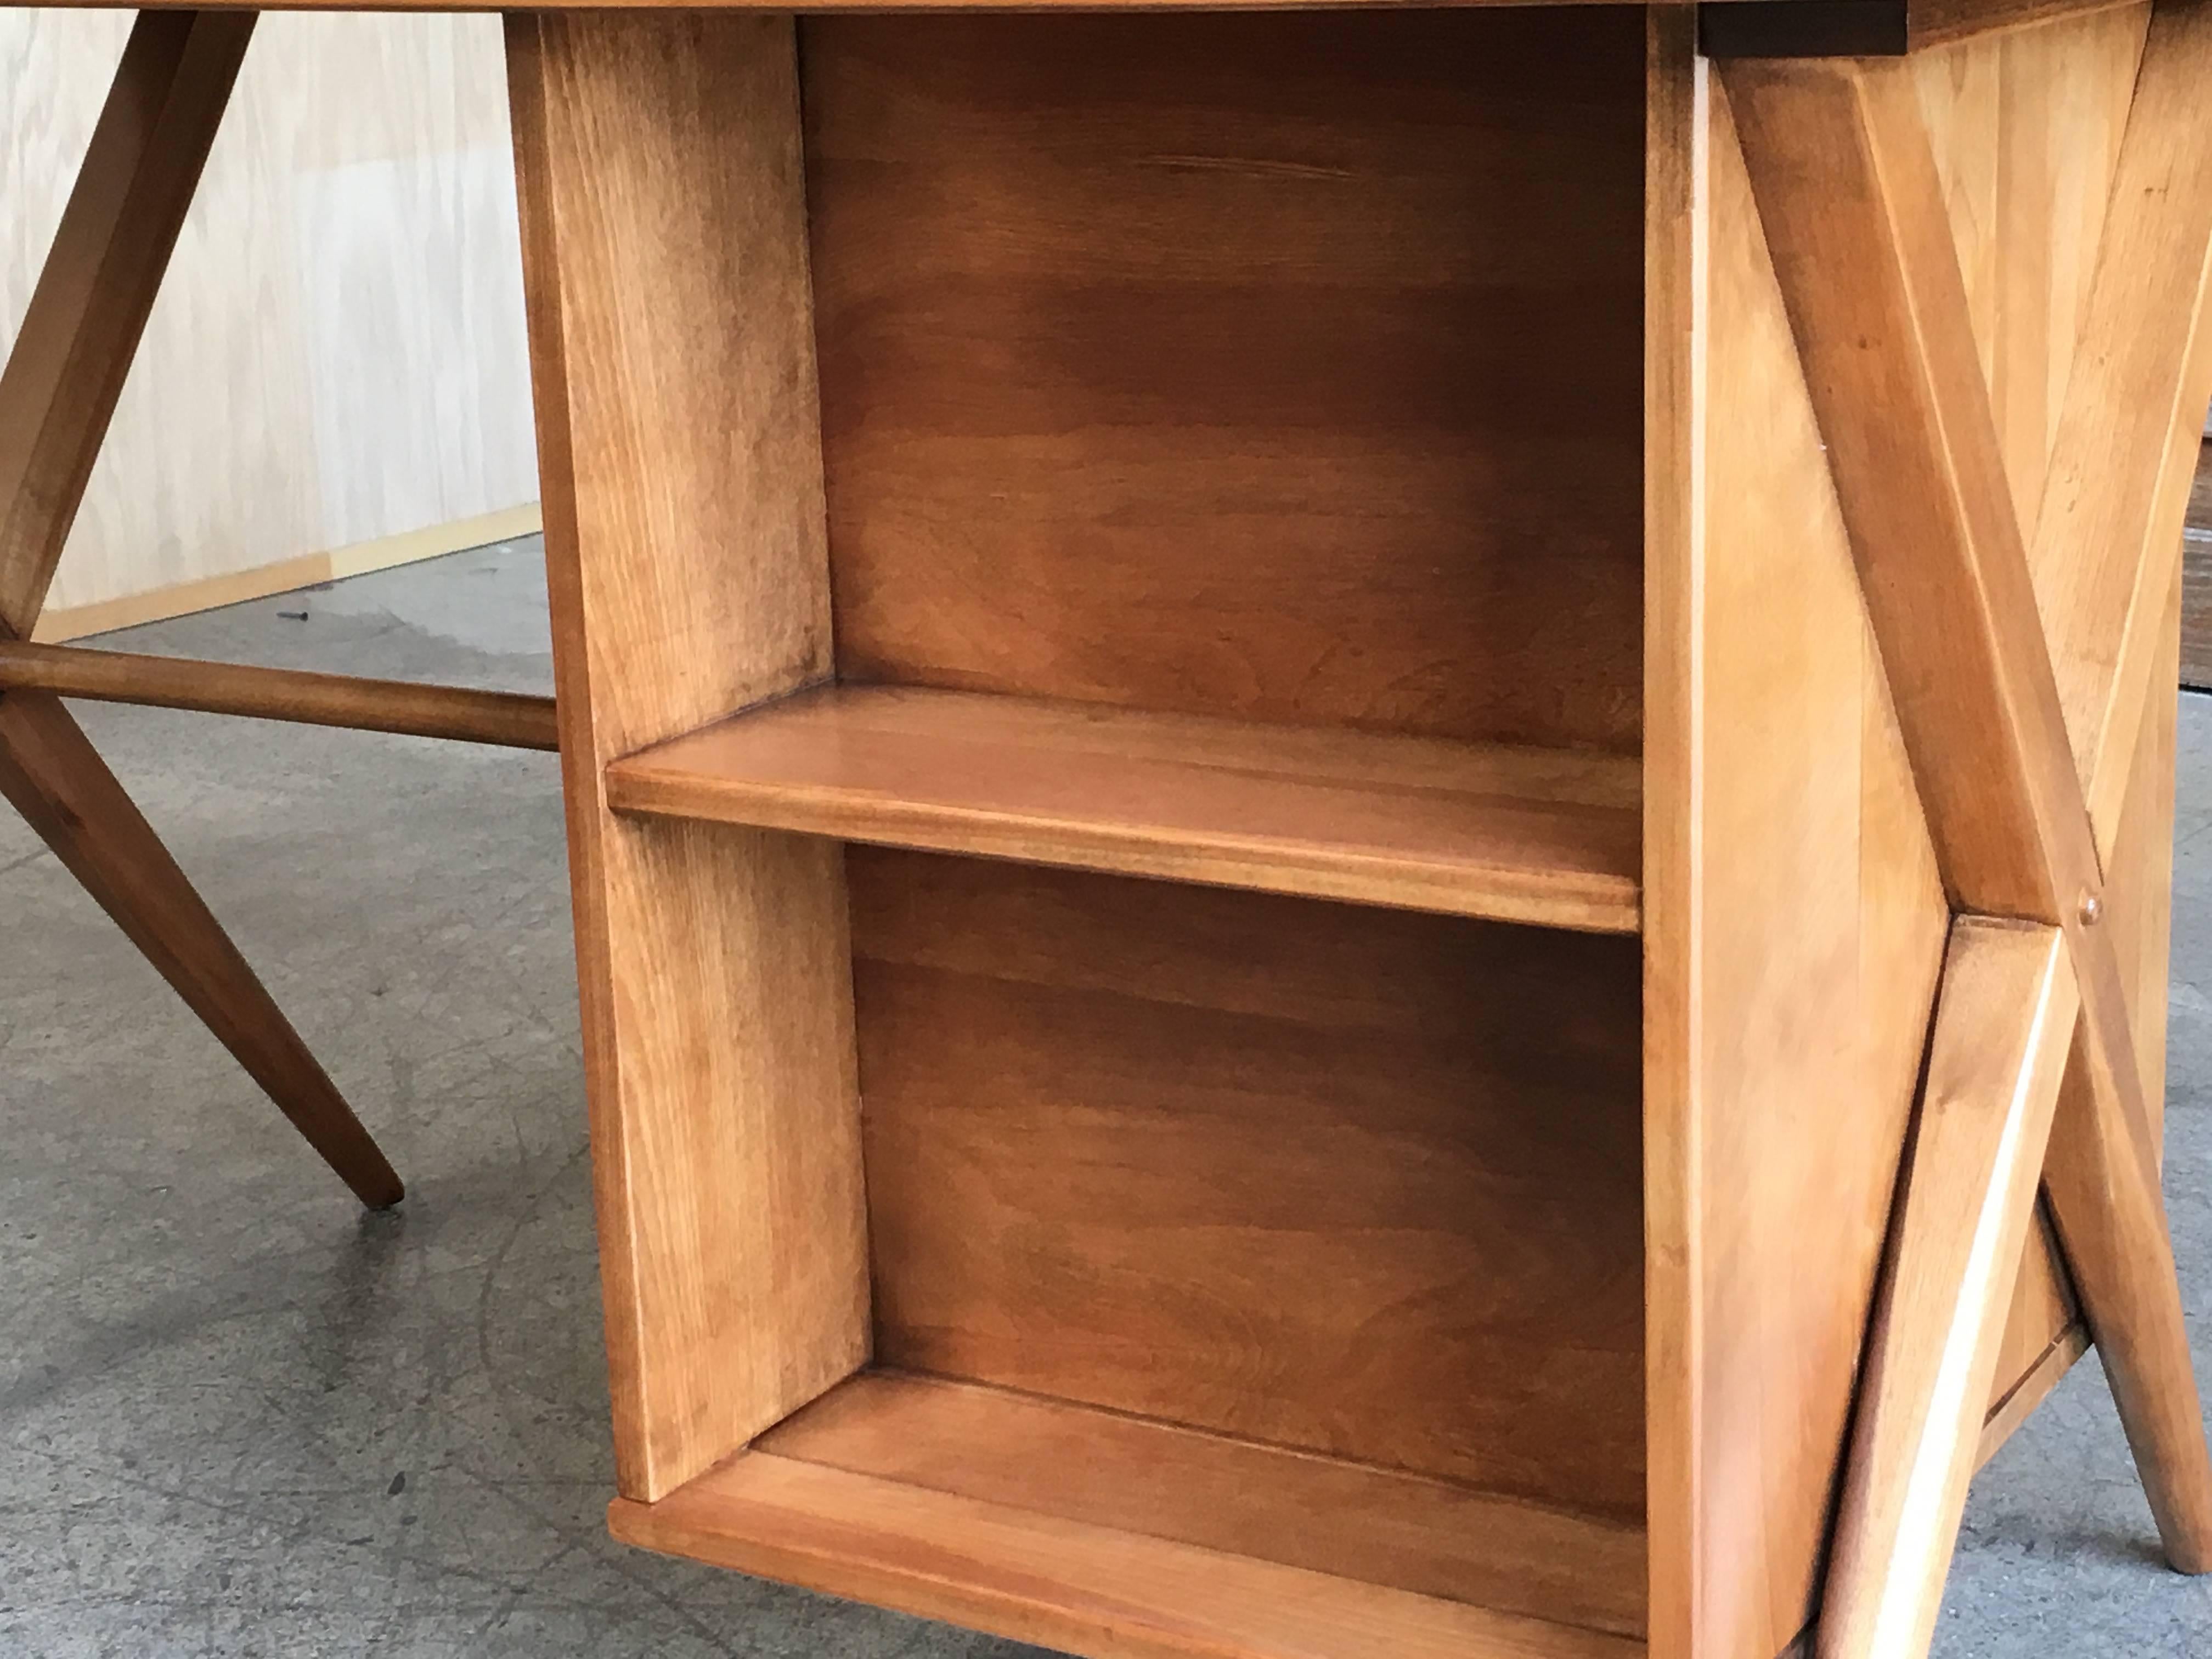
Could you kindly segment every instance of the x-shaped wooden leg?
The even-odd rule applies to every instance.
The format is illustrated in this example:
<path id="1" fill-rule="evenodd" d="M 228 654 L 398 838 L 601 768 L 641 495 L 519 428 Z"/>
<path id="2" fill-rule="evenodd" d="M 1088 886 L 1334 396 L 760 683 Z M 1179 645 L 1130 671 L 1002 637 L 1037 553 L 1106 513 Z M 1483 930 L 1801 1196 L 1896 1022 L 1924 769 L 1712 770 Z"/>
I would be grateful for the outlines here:
<path id="1" fill-rule="evenodd" d="M 143 13 L 136 24 L 18 339 L 0 376 L 0 638 L 27 638 L 36 620 L 251 35 L 253 13 Z M 403 1189 L 391 1166 L 62 704 L 47 692 L 12 690 L 0 696 L 0 789 L 366 1205 L 394 1204 Z"/>
<path id="2" fill-rule="evenodd" d="M 2120 965 L 2101 914 L 2103 883 L 2142 712 L 2154 694 L 2157 622 L 2173 588 L 2189 460 L 2212 388 L 2204 305 L 2212 228 L 2212 4 L 2181 0 L 2156 10 L 2123 145 L 2096 274 L 2032 550 L 2016 519 L 1935 159 L 1910 73 L 1901 60 L 1740 60 L 1720 67 L 1861 576 L 1860 581 L 1954 915 L 1915 1146 L 1869 1360 L 1817 1643 L 1821 1656 L 1918 1656 L 1929 1647 L 2040 1171 L 2171 1561 L 2186 1571 L 2212 1568 L 2212 1481 Z"/>

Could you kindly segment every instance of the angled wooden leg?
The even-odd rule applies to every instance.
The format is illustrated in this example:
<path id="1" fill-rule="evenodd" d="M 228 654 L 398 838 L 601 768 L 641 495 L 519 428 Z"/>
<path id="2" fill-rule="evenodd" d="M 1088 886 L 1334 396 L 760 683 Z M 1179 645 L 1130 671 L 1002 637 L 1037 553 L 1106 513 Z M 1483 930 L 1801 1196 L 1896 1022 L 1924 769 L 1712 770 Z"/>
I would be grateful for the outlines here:
<path id="1" fill-rule="evenodd" d="M 0 637 L 27 637 L 46 596 L 252 33 L 253 14 L 146 13 L 137 21 L 19 336 L 0 374 Z M 360 1198 L 374 1207 L 397 1202 L 403 1188 L 390 1166 L 70 716 L 51 695 L 19 691 L 0 696 L 0 794 L 3 793 Z"/>
<path id="2" fill-rule="evenodd" d="M 143 12 L 135 24 L 0 382 L 0 620 L 14 635 L 27 637 L 39 614 L 252 34 L 253 13 Z"/>
<path id="3" fill-rule="evenodd" d="M 2173 1564 L 2197 1571 L 2212 1564 L 2212 1481 L 2158 1182 L 2156 1153 L 2118 957 L 2101 915 L 2104 863 L 2136 745 L 2108 740 L 2143 708 L 2156 652 L 2143 644 L 2179 522 L 2170 467 L 2181 410 L 2201 421 L 2208 354 L 2198 337 L 2212 239 L 2212 130 L 2194 92 L 2212 61 L 2212 9 L 2197 0 L 2161 0 L 2119 161 L 2106 236 L 2038 533 L 2046 538 L 2033 563 L 2013 504 L 1935 160 L 1909 71 L 1885 60 L 1737 61 L 1721 70 L 1938 861 L 1957 911 L 2037 922 L 2062 932 L 2081 1010 L 2067 1115 L 2050 1182 L 2091 1327 L 2116 1358 L 2114 1389 Z M 1909 1547 L 1881 1506 L 1890 1485 L 1856 1484 L 1840 1525 L 1844 1534 L 1890 1541 L 1840 1559 L 1826 1655 L 1921 1654 L 1956 1517 Z M 1970 1467 L 1972 1434 L 1929 1395 L 1944 1374 L 1892 1364 L 1869 1389 L 1854 1434 L 1895 1465 L 1900 1420 L 1938 1468 Z M 1986 1281 L 1953 1285 L 1949 1331 L 2001 1318 Z M 2151 422 L 2126 458 L 2100 451 L 2115 420 Z"/>
<path id="4" fill-rule="evenodd" d="M 2149 697 L 2173 695 L 2156 673 L 2160 623 L 2178 576 L 2181 530 L 2212 380 L 2212 109 L 2203 92 L 2212 74 L 2212 4 L 2165 3 L 2154 11 L 2113 185 L 2105 236 L 2030 554 L 2063 703 L 2099 847 L 2109 858 L 2130 787 L 2136 732 Z M 2045 1177 L 2055 1220 L 2171 1561 L 2185 1571 L 2212 1571 L 2212 1478 L 2152 1140 L 2119 1132 L 2124 1115 L 2097 1097 L 2098 1077 L 2079 1055 L 2063 1090 Z"/>
<path id="5" fill-rule="evenodd" d="M 364 1204 L 380 1208 L 398 1201 L 404 1188 L 391 1166 L 68 712 L 49 694 L 18 692 L 0 696 L 0 789 L 68 868 L 231 1052 Z"/>
<path id="6" fill-rule="evenodd" d="M 2012 1291 L 2034 1208 L 2039 1178 L 2079 1004 L 2062 935 L 2048 926 L 1966 918 L 1953 925 L 1928 1071 L 1890 1267 L 1870 1340 L 1863 1394 L 1868 1403 L 1856 1431 L 1818 1638 L 1821 1656 L 1921 1654 L 1928 1649 L 1976 1455 Z"/>
<path id="7" fill-rule="evenodd" d="M 2045 1176 L 2061 1242 L 2169 1559 L 2178 1570 L 2192 1573 L 2212 1571 L 2212 1460 L 2208 1451 L 2165 1209 L 2155 1170 L 2145 1172 L 2140 1143 L 2118 1131 L 2118 1114 L 2099 1109 L 2087 1066 L 2079 1055 L 2069 1073 Z"/>

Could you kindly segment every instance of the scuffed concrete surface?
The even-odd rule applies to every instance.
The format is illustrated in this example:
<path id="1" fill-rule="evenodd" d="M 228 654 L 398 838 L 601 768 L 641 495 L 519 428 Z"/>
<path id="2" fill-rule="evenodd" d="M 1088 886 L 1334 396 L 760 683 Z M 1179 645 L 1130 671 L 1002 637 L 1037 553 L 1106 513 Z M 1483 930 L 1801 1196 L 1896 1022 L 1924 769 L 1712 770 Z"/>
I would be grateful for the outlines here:
<path id="1" fill-rule="evenodd" d="M 603 1527 L 612 1486 L 557 769 L 554 757 L 184 714 L 76 704 L 86 727 L 410 1183 L 401 1211 L 367 1217 L 12 813 L 0 816 L 0 1654 L 82 1656 L 761 1656 L 1000 1659 L 1027 1650 L 616 1546 Z M 542 578 L 533 541 L 114 635 L 119 647 L 524 690 L 550 687 Z"/>
<path id="2" fill-rule="evenodd" d="M 78 705 L 83 722 L 411 1183 L 402 1212 L 365 1218 L 214 1042 L 11 815 L 0 821 L 0 1653 L 46 1656 L 719 1656 L 833 1659 L 1015 1659 L 1035 1651 L 619 1547 L 604 1534 L 611 1479 L 556 763 L 550 757 L 180 714 Z M 1942 1656 L 2212 1654 L 2212 1583 L 2182 1580 L 2158 1565 L 2149 1516 L 2093 1357 L 1978 1479 L 1936 1649 Z M 523 542 L 115 636 L 125 647 L 530 690 L 550 683 L 536 544 Z M 2185 698 L 2167 1182 L 2203 1375 L 2212 1369 L 2212 698 Z"/>

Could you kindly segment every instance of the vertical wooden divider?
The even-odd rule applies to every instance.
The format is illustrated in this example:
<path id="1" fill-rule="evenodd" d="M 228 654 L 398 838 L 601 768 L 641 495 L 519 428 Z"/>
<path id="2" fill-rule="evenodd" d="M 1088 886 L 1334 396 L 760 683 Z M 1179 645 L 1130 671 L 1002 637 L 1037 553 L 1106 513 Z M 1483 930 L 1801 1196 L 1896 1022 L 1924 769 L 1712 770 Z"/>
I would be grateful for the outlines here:
<path id="1" fill-rule="evenodd" d="M 1651 1659 L 1775 1659 L 1814 1616 L 1835 1487 L 1950 918 L 1851 562 L 1849 544 L 1728 108 L 1685 20 L 1655 9 L 1651 26 L 1648 282 L 1644 915 L 1647 1325 Z"/>
<path id="2" fill-rule="evenodd" d="M 611 14 L 511 15 L 507 40 L 540 452 L 619 1482 L 625 1498 L 653 1502 L 861 1365 L 868 1353 L 868 1291 L 849 952 L 841 848 L 830 840 L 611 816 L 601 781 L 609 760 L 831 675 L 830 617 L 793 22 L 788 15 Z"/>

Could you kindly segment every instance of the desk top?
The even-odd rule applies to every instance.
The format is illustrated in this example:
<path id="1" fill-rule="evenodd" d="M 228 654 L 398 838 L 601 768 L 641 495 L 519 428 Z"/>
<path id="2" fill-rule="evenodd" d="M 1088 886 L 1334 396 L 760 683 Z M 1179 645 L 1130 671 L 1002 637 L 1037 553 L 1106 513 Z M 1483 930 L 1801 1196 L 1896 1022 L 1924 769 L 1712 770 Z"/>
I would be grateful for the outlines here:
<path id="1" fill-rule="evenodd" d="M 1725 29 L 1705 26 L 1704 48 L 1714 56 L 1885 56 L 1943 44 L 1993 30 L 2120 7 L 2130 0 L 1656 0 L 1656 4 L 1717 7 L 1728 16 Z M 551 11 L 578 9 L 770 11 L 785 13 L 989 11 L 1056 12 L 1288 10 L 1316 9 L 1316 0 L 542 0 L 526 9 Z M 506 9 L 458 0 L 0 0 L 0 8 L 36 5 L 72 9 L 482 12 Z M 1617 3 L 1617 0 L 1323 0 L 1323 9 L 1400 10 L 1444 6 L 1548 6 Z"/>

